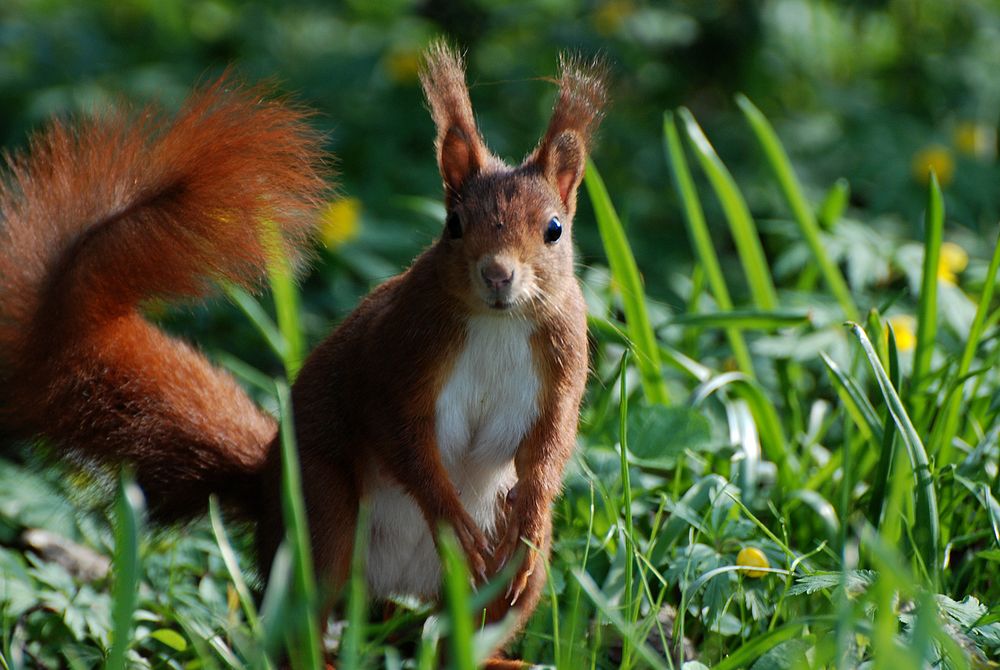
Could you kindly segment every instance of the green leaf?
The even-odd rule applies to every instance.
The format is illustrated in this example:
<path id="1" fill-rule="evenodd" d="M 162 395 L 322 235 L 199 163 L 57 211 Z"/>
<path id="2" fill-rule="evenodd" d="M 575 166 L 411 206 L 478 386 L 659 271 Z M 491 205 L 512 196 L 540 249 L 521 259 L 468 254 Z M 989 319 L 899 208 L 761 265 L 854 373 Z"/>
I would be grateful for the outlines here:
<path id="1" fill-rule="evenodd" d="M 811 510 L 822 523 L 828 538 L 832 543 L 838 541 L 841 529 L 841 525 L 836 510 L 832 504 L 814 489 L 796 489 L 789 494 L 789 499 L 799 501 Z"/>
<path id="2" fill-rule="evenodd" d="M 620 399 L 619 417 L 620 476 L 622 484 L 622 503 L 624 528 L 619 524 L 623 536 L 625 571 L 624 577 L 625 613 L 632 621 L 634 591 L 633 582 L 635 562 L 634 526 L 632 504 L 632 488 L 629 469 L 628 456 L 630 450 L 628 424 L 628 412 L 627 369 L 629 352 L 627 348 L 623 353 L 619 367 L 619 395 Z M 623 638 L 622 653 L 622 666 L 628 668 L 631 664 L 633 649 L 632 640 L 627 636 Z"/>
<path id="3" fill-rule="evenodd" d="M 291 616 L 294 575 L 293 554 L 287 535 L 275 553 L 269 571 L 268 580 L 260 610 L 261 627 L 264 635 L 264 645 L 266 653 L 272 653 L 277 650 L 285 636 Z"/>
<path id="4" fill-rule="evenodd" d="M 188 645 L 184 637 L 175 631 L 170 629 L 159 629 L 150 633 L 150 637 L 168 646 L 176 651 L 183 652 L 187 650 Z"/>
<path id="5" fill-rule="evenodd" d="M 1000 563 L 1000 549 L 990 549 L 982 551 L 975 553 L 976 557 L 993 562 Z"/>
<path id="6" fill-rule="evenodd" d="M 669 549 L 691 527 L 698 528 L 710 505 L 721 499 L 725 500 L 724 490 L 732 487 L 722 476 L 710 473 L 692 485 L 675 504 L 670 518 L 662 530 L 655 539 L 648 559 L 655 565 L 662 564 Z"/>
<path id="7" fill-rule="evenodd" d="M 795 670 L 799 668 L 808 667 L 807 653 L 812 647 L 814 640 L 791 639 L 774 646 L 756 660 L 751 667 L 751 670 Z"/>
<path id="8" fill-rule="evenodd" d="M 676 458 L 686 450 L 697 452 L 706 448 L 711 444 L 711 435 L 710 424 L 703 414 L 688 407 L 676 406 L 640 406 L 634 406 L 629 415 L 628 428 L 629 451 L 633 460 L 639 464 L 654 467 L 672 467 L 676 462 Z"/>
<path id="9" fill-rule="evenodd" d="M 749 640 L 741 646 L 733 653 L 714 666 L 713 670 L 733 670 L 746 666 L 752 661 L 758 658 L 771 649 L 786 641 L 802 637 L 802 632 L 806 625 L 818 621 L 829 620 L 829 617 L 802 617 L 796 621 L 774 629 Z"/>
<path id="10" fill-rule="evenodd" d="M 878 465 L 872 481 L 872 491 L 869 504 L 869 520 L 876 528 L 880 527 L 884 506 L 886 493 L 890 487 L 891 464 L 894 462 L 896 434 L 895 425 L 891 414 L 887 410 L 883 424 L 883 433 Z M 886 354 L 889 362 L 889 373 L 890 381 L 895 389 L 899 390 L 901 383 L 901 377 L 895 335 L 891 325 L 887 323 L 887 340 L 888 346 Z"/>
<path id="11" fill-rule="evenodd" d="M 788 596 L 807 595 L 826 589 L 838 588 L 845 577 L 845 573 L 837 572 L 818 572 L 816 573 L 797 577 L 796 581 L 788 590 Z M 864 592 L 876 581 L 878 574 L 871 570 L 852 570 L 846 572 L 846 591 L 851 594 L 858 594 Z"/>
<path id="12" fill-rule="evenodd" d="M 368 610 L 367 581 L 365 569 L 368 547 L 368 541 L 371 532 L 369 504 L 366 502 L 360 506 L 357 518 L 351 561 L 351 573 L 346 587 L 347 603 L 346 629 L 341 637 L 339 665 L 345 670 L 354 670 L 363 667 L 362 650 L 366 640 L 365 633 Z"/>

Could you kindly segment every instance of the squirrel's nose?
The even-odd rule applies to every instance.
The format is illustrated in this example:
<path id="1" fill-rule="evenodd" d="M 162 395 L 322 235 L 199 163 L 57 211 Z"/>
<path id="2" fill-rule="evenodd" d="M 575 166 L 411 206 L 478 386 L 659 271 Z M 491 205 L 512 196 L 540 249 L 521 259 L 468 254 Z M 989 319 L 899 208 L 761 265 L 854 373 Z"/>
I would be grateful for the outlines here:
<path id="1" fill-rule="evenodd" d="M 513 266 L 501 262 L 497 259 L 492 259 L 481 267 L 480 272 L 483 279 L 488 289 L 496 291 L 509 287 L 513 281 L 514 275 L 514 270 Z"/>

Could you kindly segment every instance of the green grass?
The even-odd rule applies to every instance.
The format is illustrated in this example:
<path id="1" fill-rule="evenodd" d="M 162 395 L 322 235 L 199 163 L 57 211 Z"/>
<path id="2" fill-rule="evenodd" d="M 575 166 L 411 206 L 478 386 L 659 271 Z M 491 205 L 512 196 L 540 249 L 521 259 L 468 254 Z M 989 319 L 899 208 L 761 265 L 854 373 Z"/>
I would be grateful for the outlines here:
<path id="1" fill-rule="evenodd" d="M 113 621 L 112 644 L 106 663 L 107 670 L 119 670 L 126 667 L 126 655 L 132 641 L 133 617 L 138 602 L 139 556 L 139 536 L 144 508 L 143 494 L 129 476 L 123 475 L 120 481 L 115 509 L 116 515 L 113 598 Z"/>
<path id="2" fill-rule="evenodd" d="M 945 216 L 943 198 L 936 175 L 932 171 L 929 180 L 930 185 L 924 224 L 925 231 L 923 273 L 919 300 L 916 348 L 914 355 L 911 390 L 911 402 L 921 402 L 921 390 L 926 386 L 937 334 L 938 308 L 937 304 L 938 292 L 938 268 Z"/>
<path id="3" fill-rule="evenodd" d="M 665 146 L 676 190 L 681 198 L 689 235 L 697 258 L 706 276 L 714 298 L 722 312 L 732 312 L 733 304 L 728 287 L 722 273 L 720 262 L 705 220 L 704 214 L 682 149 L 673 114 L 669 112 L 664 116 L 664 130 Z M 739 368 L 747 375 L 754 376 L 753 365 L 748 348 L 740 330 L 735 327 L 728 327 L 726 334 Z"/>
<path id="4" fill-rule="evenodd" d="M 312 556 L 304 502 L 302 493 L 301 474 L 292 419 L 290 393 L 288 387 L 279 382 L 276 386 L 281 421 L 280 432 L 282 475 L 281 495 L 284 521 L 288 533 L 284 541 L 291 549 L 293 565 L 293 583 L 288 591 L 290 599 L 286 606 L 289 616 L 284 622 L 287 626 L 285 633 L 289 640 L 288 649 L 292 667 L 310 670 L 318 670 L 324 666 L 316 611 L 318 606 L 315 577 L 313 573 Z"/>
<path id="5" fill-rule="evenodd" d="M 651 402 L 665 404 L 669 402 L 667 390 L 659 371 L 660 363 L 659 353 L 648 315 L 641 278 L 623 228 L 600 176 L 593 163 L 589 162 L 586 169 L 585 178 L 587 190 L 590 195 L 595 217 L 608 258 L 610 269 L 619 289 L 627 321 L 626 328 L 635 350 L 646 397 Z"/>
<path id="6" fill-rule="evenodd" d="M 923 265 L 918 269 L 895 266 L 896 277 L 846 282 L 843 261 L 829 251 L 849 242 L 842 217 L 864 218 L 864 211 L 847 210 L 847 183 L 839 180 L 817 203 L 808 200 L 770 123 L 744 98 L 738 100 L 757 145 L 790 217 L 786 227 L 758 225 L 753 209 L 690 111 L 664 117 L 664 150 L 696 260 L 687 295 L 670 307 L 647 292 L 623 226 L 593 165 L 585 178 L 613 282 L 589 284 L 594 367 L 581 420 L 580 443 L 555 510 L 555 537 L 546 595 L 513 652 L 559 668 L 682 668 L 686 649 L 694 649 L 700 668 L 828 668 L 989 667 L 1000 659 L 1000 402 L 1000 311 L 995 294 L 1000 248 L 993 240 L 957 287 L 938 285 L 937 262 L 941 242 L 949 236 L 936 180 L 929 185 Z M 0 548 L 0 669 L 66 662 L 71 667 L 274 667 L 287 646 L 293 668 L 319 668 L 321 644 L 339 643 L 342 668 L 472 668 L 499 630 L 476 625 L 473 614 L 503 583 L 471 590 L 460 551 L 446 538 L 443 608 L 428 620 L 426 607 L 400 600 L 387 618 L 367 601 L 362 575 L 364 520 L 358 534 L 353 574 L 338 610 L 348 626 L 318 640 L 312 622 L 317 610 L 286 385 L 230 355 L 224 362 L 281 414 L 285 479 L 283 502 L 290 532 L 274 562 L 260 607 L 254 601 L 246 532 L 227 526 L 214 505 L 209 523 L 150 535 L 124 483 L 111 524 L 98 513 L 73 514 L 63 491 L 75 488 L 50 470 L 4 464 L 0 469 L 0 535 L 43 524 L 114 557 L 113 578 L 89 584 L 15 549 Z M 244 293 L 229 292 L 287 376 L 295 375 L 304 339 L 298 292 L 285 274 L 272 311 Z M 745 546 L 763 551 L 771 568 L 754 578 L 735 562 Z M 944 293 L 967 301 L 975 315 L 965 328 L 946 319 Z M 903 348 L 905 332 L 887 327 L 883 313 L 914 315 L 916 350 Z M 707 187 L 720 204 L 720 219 L 710 220 L 697 192 Z M 792 273 L 770 272 L 793 252 L 810 260 Z M 702 168 L 704 185 L 688 169 L 689 155 Z M 907 291 L 907 271 L 918 273 L 915 296 Z"/>

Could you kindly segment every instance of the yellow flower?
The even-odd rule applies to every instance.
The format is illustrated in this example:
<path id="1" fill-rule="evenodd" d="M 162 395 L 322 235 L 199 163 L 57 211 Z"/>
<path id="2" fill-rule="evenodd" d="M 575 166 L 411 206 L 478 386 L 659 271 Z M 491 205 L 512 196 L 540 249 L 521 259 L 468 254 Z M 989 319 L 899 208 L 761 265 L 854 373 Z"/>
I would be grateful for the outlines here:
<path id="1" fill-rule="evenodd" d="M 390 52 L 383 58 L 382 65 L 390 79 L 398 83 L 409 83 L 417 80 L 421 62 L 419 51 L 412 49 L 398 49 Z"/>
<path id="2" fill-rule="evenodd" d="M 968 255 L 962 247 L 952 242 L 944 242 L 941 246 L 937 274 L 938 279 L 948 284 L 957 285 L 957 275 L 966 269 L 968 262 Z"/>
<path id="3" fill-rule="evenodd" d="M 912 351 L 915 347 L 916 341 L 916 320 L 913 316 L 904 314 L 898 314 L 886 318 L 887 323 L 891 326 L 895 339 L 897 351 L 902 352 Z M 888 328 L 885 332 L 886 341 L 888 338 Z"/>
<path id="4" fill-rule="evenodd" d="M 925 147 L 914 155 L 911 165 L 914 178 L 920 183 L 925 185 L 929 184 L 929 172 L 932 168 L 938 179 L 939 183 L 943 186 L 951 182 L 955 166 L 953 158 L 949 150 L 940 144 L 933 144 Z"/>
<path id="5" fill-rule="evenodd" d="M 752 547 L 744 547 L 737 555 L 736 564 L 744 569 L 740 570 L 749 578 L 759 578 L 764 576 L 768 573 L 763 570 L 756 570 L 752 568 L 770 568 L 769 562 L 765 554 L 759 549 Z"/>
<path id="6" fill-rule="evenodd" d="M 996 128 L 988 125 L 971 121 L 965 121 L 958 124 L 954 130 L 953 141 L 959 153 L 979 158 L 990 159 L 995 158 L 997 137 Z"/>
<path id="7" fill-rule="evenodd" d="M 360 226 L 361 203 L 357 198 L 346 197 L 327 204 L 320 214 L 320 236 L 325 245 L 331 248 L 339 246 L 349 241 L 357 236 Z"/>
<path id="8" fill-rule="evenodd" d="M 592 21 L 597 32 L 605 35 L 609 35 L 616 32 L 630 15 L 634 13 L 635 8 L 631 0 L 604 0 L 597 8 L 592 16 Z"/>

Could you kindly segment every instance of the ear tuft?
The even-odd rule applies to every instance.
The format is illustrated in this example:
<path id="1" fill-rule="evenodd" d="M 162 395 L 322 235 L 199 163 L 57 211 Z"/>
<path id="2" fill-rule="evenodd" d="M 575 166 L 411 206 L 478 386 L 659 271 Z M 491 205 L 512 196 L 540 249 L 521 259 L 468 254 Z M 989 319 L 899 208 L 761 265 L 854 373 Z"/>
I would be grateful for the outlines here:
<path id="1" fill-rule="evenodd" d="M 471 102 L 465 80 L 464 61 L 461 55 L 442 40 L 437 40 L 430 45 L 425 53 L 420 79 L 437 131 L 435 143 L 440 171 L 446 187 L 446 198 L 450 201 L 459 191 L 465 180 L 484 166 L 490 154 L 479 134 L 474 118 Z"/>
<path id="2" fill-rule="evenodd" d="M 578 57 L 564 55 L 560 59 L 559 95 L 548 128 L 538 146 L 525 162 L 537 164 L 549 181 L 557 189 L 568 212 L 572 213 L 575 208 L 576 191 L 582 179 L 587 155 L 594 134 L 603 116 L 603 109 L 607 100 L 607 89 L 606 85 L 608 66 L 601 57 L 585 63 Z"/>

